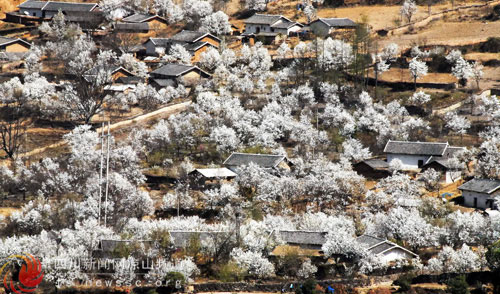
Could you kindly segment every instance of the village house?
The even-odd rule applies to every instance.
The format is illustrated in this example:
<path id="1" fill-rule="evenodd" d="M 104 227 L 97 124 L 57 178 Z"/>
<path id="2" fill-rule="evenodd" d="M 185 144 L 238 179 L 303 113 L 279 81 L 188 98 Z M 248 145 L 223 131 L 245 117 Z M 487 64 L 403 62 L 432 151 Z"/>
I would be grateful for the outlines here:
<path id="1" fill-rule="evenodd" d="M 291 250 L 293 250 L 299 253 L 299 255 L 313 256 L 323 256 L 322 246 L 326 243 L 327 232 L 309 231 L 300 231 L 278 231 L 278 239 L 283 242 L 283 245 L 279 245 L 275 247 L 271 254 L 275 256 L 280 256 Z M 403 259 L 412 259 L 417 257 L 418 255 L 396 244 L 385 239 L 375 237 L 368 235 L 363 235 L 356 238 L 356 241 L 371 254 L 380 258 L 385 263 L 389 263 Z"/>
<path id="2" fill-rule="evenodd" d="M 231 30 L 230 35 L 233 36 L 237 36 L 241 34 L 241 31 L 239 27 L 238 27 L 232 23 L 231 24 Z"/>
<path id="3" fill-rule="evenodd" d="M 368 250 L 369 253 L 381 259 L 382 262 L 386 263 L 390 263 L 399 260 L 412 259 L 418 257 L 418 255 L 412 252 L 407 249 L 385 239 L 379 238 L 373 236 L 367 235 L 363 235 L 356 238 L 356 241 L 363 247 Z"/>
<path id="4" fill-rule="evenodd" d="M 284 156 L 280 155 L 262 154 L 240 153 L 234 152 L 224 161 L 223 165 L 234 172 L 238 173 L 239 168 L 248 165 L 252 163 L 264 169 L 272 171 L 273 170 L 290 170 L 293 164 Z"/>
<path id="5" fill-rule="evenodd" d="M 459 190 L 461 190 L 464 201 L 464 205 L 470 207 L 484 209 L 490 208 L 492 209 L 496 209 L 495 201 L 494 197 L 500 196 L 500 180 L 496 179 L 478 179 L 476 178 L 470 181 L 469 181 L 458 187 Z"/>
<path id="6" fill-rule="evenodd" d="M 214 168 L 196 169 L 189 173 L 189 179 L 191 187 L 196 188 L 204 188 L 210 185 L 214 185 L 218 184 L 223 180 L 228 181 L 235 178 L 237 174 L 227 168 L 223 167 L 224 168 Z"/>
<path id="7" fill-rule="evenodd" d="M 315 35 L 322 36 L 326 36 L 331 34 L 334 32 L 342 30 L 352 30 L 358 27 L 356 23 L 350 19 L 346 18 L 319 18 L 309 24 L 310 29 Z"/>
<path id="8" fill-rule="evenodd" d="M 18 38 L 14 38 L 0 37 L 0 52 L 17 53 L 23 53 L 29 51 L 31 44 L 28 42 Z"/>
<path id="9" fill-rule="evenodd" d="M 233 236 L 232 232 L 220 231 L 172 231 L 168 232 L 170 239 L 171 250 L 182 249 L 188 247 L 191 242 L 200 242 L 203 244 L 211 244 L 217 248 L 222 247 Z M 122 240 L 110 239 L 100 239 L 98 243 L 97 247 L 93 254 L 97 257 L 106 258 L 115 257 L 124 251 L 128 250 L 131 248 L 140 248 L 146 251 L 149 249 L 158 249 L 158 244 L 153 240 L 132 240 L 126 239 Z"/>
<path id="10" fill-rule="evenodd" d="M 277 239 L 283 243 L 278 245 L 271 251 L 271 256 L 283 256 L 291 252 L 296 252 L 299 256 L 318 257 L 322 257 L 323 253 L 321 249 L 322 245 L 326 242 L 326 232 L 309 231 L 298 231 L 300 230 L 287 231 L 286 230 L 273 232 L 277 235 Z"/>
<path id="11" fill-rule="evenodd" d="M 135 77 L 135 75 L 121 66 L 111 66 L 110 68 L 106 70 L 106 73 L 109 73 L 111 76 L 111 80 L 113 83 L 119 79 L 122 78 L 130 78 Z M 99 68 L 95 67 L 91 69 L 90 69 L 86 75 L 84 76 L 87 77 L 94 77 L 98 74 L 99 70 Z"/>
<path id="12" fill-rule="evenodd" d="M 363 176 L 370 179 L 379 179 L 387 177 L 391 175 L 391 173 L 388 168 L 389 166 L 386 161 L 382 159 L 373 158 L 371 159 L 367 159 L 354 164 L 353 167 L 354 171 Z"/>
<path id="13" fill-rule="evenodd" d="M 167 20 L 157 15 L 143 14 L 134 14 L 124 18 L 119 22 L 114 25 L 115 30 L 119 32 L 138 33 L 148 33 L 154 31 L 159 31 L 163 30 L 167 28 Z"/>
<path id="14" fill-rule="evenodd" d="M 146 51 L 146 55 L 153 56 L 158 55 L 158 49 L 162 49 L 167 54 L 172 45 L 180 44 L 191 54 L 193 63 L 198 62 L 202 53 L 211 47 L 217 48 L 220 44 L 221 40 L 209 33 L 196 32 L 183 30 L 170 38 L 149 38 L 144 44 Z"/>
<path id="15" fill-rule="evenodd" d="M 464 148 L 458 147 L 451 147 L 448 143 L 422 142 L 395 141 L 389 140 L 384 149 L 387 159 L 387 163 L 390 165 L 393 160 L 398 159 L 402 162 L 402 170 L 409 171 L 417 171 L 426 165 L 436 160 L 444 160 L 451 156 L 453 153 Z"/>
<path id="16" fill-rule="evenodd" d="M 213 244 L 214 248 L 218 248 L 229 241 L 233 236 L 233 232 L 223 231 L 170 231 L 170 240 L 172 243 L 173 247 L 179 249 L 188 247 L 192 241 L 200 242 L 202 244 Z"/>
<path id="17" fill-rule="evenodd" d="M 170 86 L 177 86 L 179 82 L 187 86 L 192 86 L 199 82 L 201 79 L 210 77 L 210 75 L 199 68 L 195 66 L 189 65 L 169 63 L 162 66 L 154 71 L 150 72 L 150 83 L 160 88 Z"/>
<path id="18" fill-rule="evenodd" d="M 162 49 L 166 53 L 168 53 L 171 47 L 175 44 L 180 44 L 192 55 L 191 62 L 195 63 L 199 61 L 202 53 L 211 47 L 218 48 L 210 42 L 201 41 L 193 43 L 185 42 L 181 42 L 175 41 L 169 38 L 149 38 L 144 44 L 146 51 L 146 55 L 150 56 L 154 56 L 158 55 L 158 49 Z"/>
<path id="19" fill-rule="evenodd" d="M 255 14 L 249 18 L 245 22 L 245 30 L 243 35 L 268 36 L 274 37 L 280 34 L 288 36 L 293 32 L 298 32 L 303 26 L 301 23 L 294 22 L 287 18 L 281 15 L 275 15 Z"/>
<path id="20" fill-rule="evenodd" d="M 199 42 L 206 42 L 211 44 L 216 47 L 220 47 L 221 40 L 215 36 L 209 33 L 203 32 L 194 31 L 186 30 L 182 30 L 182 31 L 172 36 L 170 39 L 176 42 L 183 43 L 189 43 L 193 44 Z"/>
<path id="21" fill-rule="evenodd" d="M 446 150 L 444 155 L 440 158 L 433 157 L 430 161 L 421 168 L 421 172 L 422 172 L 428 169 L 433 169 L 441 173 L 442 175 L 440 182 L 446 184 L 450 184 L 462 178 L 462 172 L 450 163 L 449 158 L 451 158 L 455 152 L 463 151 L 466 148 L 460 147 L 455 147 L 449 146 Z"/>
<path id="22" fill-rule="evenodd" d="M 83 3 L 67 2 L 45 1 L 27 1 L 18 5 L 20 15 L 32 16 L 34 17 L 41 18 L 50 19 L 60 11 L 64 14 L 67 12 L 91 12 L 95 11 L 98 7 L 98 3 Z"/>
<path id="23" fill-rule="evenodd" d="M 64 18 L 66 22 L 74 23 L 78 24 L 83 31 L 95 30 L 99 29 L 101 25 L 106 21 L 104 14 L 100 11 L 95 10 L 93 11 L 89 11 L 85 12 L 79 11 L 68 11 L 64 12 Z"/>

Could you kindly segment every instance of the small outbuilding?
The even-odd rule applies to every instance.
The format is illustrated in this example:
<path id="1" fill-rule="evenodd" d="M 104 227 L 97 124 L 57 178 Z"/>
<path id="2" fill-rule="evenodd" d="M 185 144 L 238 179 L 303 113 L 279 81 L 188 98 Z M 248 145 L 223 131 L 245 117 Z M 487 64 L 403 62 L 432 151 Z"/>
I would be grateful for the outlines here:
<path id="1" fill-rule="evenodd" d="M 167 54 L 172 46 L 178 44 L 184 47 L 192 56 L 191 61 L 192 63 L 198 62 L 200 58 L 202 53 L 211 47 L 215 48 L 219 45 L 214 45 L 213 42 L 202 41 L 190 42 L 186 42 L 170 39 L 172 38 L 150 38 L 143 44 L 146 50 L 146 54 L 150 56 L 158 56 L 158 49 L 162 49 Z"/>
<path id="2" fill-rule="evenodd" d="M 115 30 L 121 32 L 128 32 L 133 33 L 135 32 L 140 33 L 148 33 L 152 31 L 159 31 L 167 28 L 167 20 L 157 15 L 145 14 L 141 14 L 137 13 L 124 18 L 119 22 L 115 24 Z"/>
<path id="3" fill-rule="evenodd" d="M 184 85 L 193 85 L 199 82 L 203 78 L 207 78 L 211 76 L 199 68 L 195 66 L 189 65 L 169 63 L 169 64 L 164 65 L 150 73 L 150 79 L 159 86 L 164 85 L 170 86 L 174 86 L 178 84 L 180 79 Z"/>
<path id="4" fill-rule="evenodd" d="M 280 34 L 287 36 L 294 32 L 298 31 L 304 26 L 301 24 L 293 21 L 281 15 L 255 14 L 249 18 L 245 22 L 245 30 L 243 35 L 268 36 L 276 36 Z"/>
<path id="5" fill-rule="evenodd" d="M 269 170 L 290 170 L 293 165 L 284 155 L 262 154 L 242 153 L 234 152 L 224 161 L 223 165 L 238 174 L 238 169 L 244 166 L 248 165 L 252 163 L 264 169 Z"/>
<path id="6" fill-rule="evenodd" d="M 238 175 L 227 168 L 223 167 L 224 168 L 214 168 L 196 169 L 189 173 L 189 179 L 192 186 L 200 188 L 205 187 L 209 185 L 218 184 L 222 180 L 228 181 L 233 179 Z"/>
<path id="7" fill-rule="evenodd" d="M 388 263 L 394 262 L 398 260 L 405 260 L 412 259 L 418 257 L 418 255 L 407 249 L 385 239 L 379 238 L 373 236 L 367 235 L 362 235 L 355 240 L 362 246 L 367 249 L 369 253 L 380 258 L 383 262 Z"/>
<path id="8" fill-rule="evenodd" d="M 357 25 L 355 22 L 348 18 L 319 18 L 308 25 L 313 33 L 316 35 L 325 36 L 339 30 L 351 30 L 356 29 Z"/>
<path id="9" fill-rule="evenodd" d="M 371 159 L 364 160 L 353 165 L 353 168 L 358 174 L 370 179 L 379 179 L 387 177 L 391 175 L 391 174 L 388 168 L 389 166 L 386 161 L 382 159 L 373 158 Z"/>
<path id="10" fill-rule="evenodd" d="M 484 209 L 490 208 L 493 209 L 497 209 L 495 202 L 495 197 L 500 196 L 500 180 L 496 179 L 480 179 L 476 178 L 470 181 L 469 181 L 458 187 L 459 190 L 461 190 L 464 201 L 464 205 L 470 207 Z"/>

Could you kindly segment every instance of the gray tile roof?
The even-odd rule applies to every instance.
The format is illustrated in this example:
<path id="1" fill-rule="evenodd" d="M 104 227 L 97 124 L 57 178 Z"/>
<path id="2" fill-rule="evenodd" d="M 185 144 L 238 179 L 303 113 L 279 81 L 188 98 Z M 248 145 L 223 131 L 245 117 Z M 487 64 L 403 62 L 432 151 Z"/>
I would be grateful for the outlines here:
<path id="1" fill-rule="evenodd" d="M 179 64 L 169 63 L 151 72 L 151 74 L 155 75 L 159 75 L 169 77 L 177 77 L 185 73 L 194 69 L 197 69 L 197 67 L 189 65 Z"/>
<path id="2" fill-rule="evenodd" d="M 304 25 L 294 22 L 292 22 L 285 20 L 277 24 L 271 25 L 272 28 L 285 29 L 287 29 L 295 25 L 303 26 Z"/>
<path id="3" fill-rule="evenodd" d="M 137 84 L 143 82 L 144 80 L 143 78 L 136 76 L 122 76 L 124 77 L 120 77 L 115 80 L 115 83 L 128 84 Z"/>
<path id="4" fill-rule="evenodd" d="M 393 141 L 389 140 L 384 148 L 384 152 L 390 154 L 395 154 L 418 155 L 439 156 L 443 156 L 448 146 L 448 143 L 419 142 Z"/>
<path id="5" fill-rule="evenodd" d="M 362 161 L 369 166 L 374 169 L 387 169 L 389 165 L 388 164 L 385 160 L 377 159 L 369 159 Z"/>
<path id="6" fill-rule="evenodd" d="M 182 248 L 188 246 L 191 238 L 198 236 L 201 242 L 214 242 L 219 244 L 222 243 L 232 236 L 231 232 L 219 231 L 198 231 L 200 232 L 194 231 L 170 231 L 171 241 L 176 248 Z"/>
<path id="7" fill-rule="evenodd" d="M 355 22 L 350 19 L 346 18 L 319 18 L 319 19 L 315 21 L 321 21 L 331 27 L 355 27 L 357 26 Z"/>
<path id="8" fill-rule="evenodd" d="M 428 161 L 428 163 L 424 166 L 427 166 L 433 163 L 436 163 L 446 168 L 447 169 L 449 169 L 448 160 L 449 158 L 453 157 L 456 153 L 466 149 L 464 147 L 460 147 L 448 146 L 442 156 L 431 156 L 431 157 Z"/>
<path id="9" fill-rule="evenodd" d="M 25 2 L 24 2 L 19 5 L 18 4 L 18 8 L 29 9 L 40 9 L 47 4 L 47 1 L 27 1 Z"/>
<path id="10" fill-rule="evenodd" d="M 220 39 L 208 33 L 200 32 L 196 31 L 182 30 L 182 31 L 176 34 L 170 38 L 171 40 L 183 42 L 188 42 L 192 43 L 198 41 L 206 36 L 210 36 L 215 39 L 220 41 Z"/>
<path id="11" fill-rule="evenodd" d="M 326 242 L 326 238 L 327 232 L 300 231 L 278 231 L 281 240 L 287 244 L 292 245 L 310 245 L 321 246 Z"/>
<path id="12" fill-rule="evenodd" d="M 247 165 L 253 163 L 263 168 L 274 168 L 284 160 L 286 160 L 286 157 L 282 155 L 258 154 L 244 153 L 240 153 L 234 152 L 222 163 L 226 166 L 240 166 Z"/>
<path id="13" fill-rule="evenodd" d="M 370 248 L 370 252 L 376 255 L 377 254 L 379 254 L 393 247 L 394 247 L 394 245 L 389 243 L 384 242 Z"/>
<path id="14" fill-rule="evenodd" d="M 119 22 L 114 25 L 115 30 L 120 31 L 149 31 L 149 25 L 147 22 L 141 23 L 130 23 L 124 22 L 126 23 L 120 22 Z"/>
<path id="15" fill-rule="evenodd" d="M 356 239 L 358 243 L 359 243 L 367 248 L 369 248 L 384 241 L 384 239 L 383 239 L 368 235 L 362 235 Z"/>
<path id="16" fill-rule="evenodd" d="M 448 146 L 443 157 L 449 158 L 454 156 L 454 154 L 455 154 L 466 149 L 467 148 L 462 147 L 450 146 Z"/>
<path id="17" fill-rule="evenodd" d="M 91 11 L 98 5 L 95 3 L 84 3 L 64 2 L 60 2 L 48 1 L 47 5 L 44 6 L 42 10 L 47 11 L 60 11 L 58 10 L 65 11 Z"/>
<path id="18" fill-rule="evenodd" d="M 445 169 L 449 169 L 450 168 L 448 164 L 448 159 L 434 159 L 429 162 L 430 163 L 425 164 L 422 168 L 427 168 L 432 165 L 437 164 L 445 168 Z"/>
<path id="19" fill-rule="evenodd" d="M 170 86 L 175 87 L 176 85 L 176 81 L 173 79 L 153 79 L 152 81 L 161 87 L 166 87 Z"/>
<path id="20" fill-rule="evenodd" d="M 463 190 L 481 193 L 490 194 L 491 194 L 500 189 L 500 180 L 494 179 L 478 179 L 476 178 L 470 181 L 469 181 L 458 187 L 458 189 Z"/>
<path id="21" fill-rule="evenodd" d="M 129 71 L 122 67 L 122 66 L 114 64 L 108 64 L 106 68 L 104 66 L 98 67 L 94 67 L 90 69 L 87 73 L 87 75 L 95 75 L 100 71 L 98 70 L 104 69 L 111 74 L 113 74 L 117 72 L 118 71 L 123 71 L 130 75 L 131 76 L 133 76 L 133 74 Z"/>
<path id="22" fill-rule="evenodd" d="M 90 12 L 90 11 L 85 12 L 79 11 L 66 11 L 65 14 L 65 20 L 71 22 L 78 22 L 82 27 L 83 25 L 82 29 L 85 29 L 85 27 L 96 27 L 100 24 L 105 20 L 104 14 L 100 11 L 94 11 Z M 88 24 L 85 23 L 90 23 Z"/>
<path id="23" fill-rule="evenodd" d="M 1 37 L 0 38 L 0 46 L 6 44 L 10 43 L 18 39 L 15 38 Z"/>
<path id="24" fill-rule="evenodd" d="M 286 19 L 286 18 L 280 15 L 272 15 L 258 14 L 254 14 L 254 15 L 244 21 L 245 23 L 250 24 L 264 24 L 271 25 L 273 24 L 282 18 Z"/>
<path id="25" fill-rule="evenodd" d="M 189 43 L 181 43 L 186 50 L 193 52 L 204 46 L 210 46 L 215 47 L 215 46 L 207 42 L 197 41 L 199 42 Z"/>
<path id="26" fill-rule="evenodd" d="M 154 42 L 152 43 L 156 45 L 155 46 L 161 47 L 165 47 L 171 45 L 172 41 L 168 38 L 150 38 L 148 41 Z"/>
<path id="27" fill-rule="evenodd" d="M 2 46 L 19 41 L 29 46 L 31 46 L 32 45 L 28 42 L 18 38 L 12 38 L 4 37 L 0 37 L 0 46 Z"/>
<path id="28" fill-rule="evenodd" d="M 126 245 L 130 244 L 135 243 L 141 244 L 145 246 L 154 246 L 154 242 L 151 240 L 100 240 L 99 243 L 99 249 L 105 252 L 113 252 L 117 246 L 121 244 L 125 244 Z"/>
<path id="29" fill-rule="evenodd" d="M 122 19 L 123 22 L 140 23 L 147 21 L 152 18 L 159 17 L 158 15 L 146 14 L 135 14 L 131 15 Z"/>
<path id="30" fill-rule="evenodd" d="M 394 243 L 384 239 L 368 235 L 363 235 L 356 238 L 356 239 L 359 244 L 368 250 L 371 254 L 378 255 L 385 252 L 396 249 L 404 251 L 410 255 L 416 257 L 416 254 Z"/>
<path id="31" fill-rule="evenodd" d="M 275 32 L 262 32 L 262 31 L 256 34 L 254 33 L 244 33 L 240 35 L 242 36 L 267 36 L 271 37 L 279 35 L 281 33 Z"/>

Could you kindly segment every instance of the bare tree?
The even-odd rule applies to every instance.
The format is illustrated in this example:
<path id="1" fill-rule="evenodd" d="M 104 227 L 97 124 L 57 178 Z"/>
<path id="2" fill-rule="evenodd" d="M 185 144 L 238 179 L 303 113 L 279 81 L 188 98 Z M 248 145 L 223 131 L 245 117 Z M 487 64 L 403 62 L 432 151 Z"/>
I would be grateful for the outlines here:
<path id="1" fill-rule="evenodd" d="M 18 151 L 23 141 L 23 137 L 26 132 L 29 119 L 25 116 L 22 110 L 22 107 L 19 103 L 6 105 L 2 110 L 2 120 L 0 123 L 0 130 L 1 148 L 6 154 L 9 158 L 14 159 L 14 157 Z"/>

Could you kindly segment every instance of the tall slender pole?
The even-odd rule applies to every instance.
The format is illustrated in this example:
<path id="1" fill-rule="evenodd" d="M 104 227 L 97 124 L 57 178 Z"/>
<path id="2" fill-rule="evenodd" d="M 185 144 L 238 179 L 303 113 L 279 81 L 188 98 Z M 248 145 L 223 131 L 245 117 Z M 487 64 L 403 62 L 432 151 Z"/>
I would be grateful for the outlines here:
<path id="1" fill-rule="evenodd" d="M 99 184 L 99 191 L 98 210 L 98 223 L 100 226 L 101 220 L 101 213 L 102 191 L 102 187 L 103 167 L 103 158 L 104 138 L 104 123 L 103 121 L 101 128 L 101 134 L 100 141 L 101 145 L 100 154 L 100 165 Z"/>
<path id="2" fill-rule="evenodd" d="M 107 224 L 107 211 L 108 201 L 109 181 L 109 167 L 110 147 L 110 123 L 108 120 L 107 140 L 107 146 L 106 165 L 106 181 L 105 200 L 105 209 L 104 222 L 104 226 L 108 225 Z"/>

